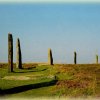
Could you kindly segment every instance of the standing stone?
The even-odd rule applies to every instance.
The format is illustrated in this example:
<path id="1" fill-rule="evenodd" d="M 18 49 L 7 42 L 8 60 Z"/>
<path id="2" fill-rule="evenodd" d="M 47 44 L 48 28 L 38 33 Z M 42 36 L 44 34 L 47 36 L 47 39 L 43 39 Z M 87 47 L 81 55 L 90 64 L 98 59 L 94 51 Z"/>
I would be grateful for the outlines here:
<path id="1" fill-rule="evenodd" d="M 98 55 L 96 55 L 96 64 L 98 64 Z"/>
<path id="2" fill-rule="evenodd" d="M 74 64 L 77 64 L 77 54 L 78 53 L 74 52 Z"/>
<path id="3" fill-rule="evenodd" d="M 16 57 L 17 55 L 16 60 L 17 58 L 16 64 L 16 68 L 22 69 L 22 57 L 21 52 L 20 41 L 18 37 L 17 42 L 16 49 L 17 53 Z"/>
<path id="4" fill-rule="evenodd" d="M 13 39 L 12 34 L 8 33 L 8 72 L 13 72 Z"/>
<path id="5" fill-rule="evenodd" d="M 49 65 L 53 65 L 53 61 L 52 52 L 50 48 L 48 50 L 48 63 Z"/>

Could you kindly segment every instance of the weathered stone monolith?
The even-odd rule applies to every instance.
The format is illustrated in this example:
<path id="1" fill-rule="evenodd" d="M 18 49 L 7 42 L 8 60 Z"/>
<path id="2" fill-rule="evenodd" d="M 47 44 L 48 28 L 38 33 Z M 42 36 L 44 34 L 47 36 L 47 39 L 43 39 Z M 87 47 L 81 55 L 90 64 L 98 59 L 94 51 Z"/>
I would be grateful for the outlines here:
<path id="1" fill-rule="evenodd" d="M 13 39 L 12 34 L 8 33 L 8 72 L 13 72 Z"/>
<path id="2" fill-rule="evenodd" d="M 74 52 L 74 64 L 77 64 L 77 54 L 78 53 Z"/>
<path id="3" fill-rule="evenodd" d="M 52 51 L 49 47 L 48 52 L 48 63 L 49 65 L 53 65 L 53 59 L 52 55 Z"/>
<path id="4" fill-rule="evenodd" d="M 17 55 L 16 53 L 16 68 L 22 69 L 22 56 L 21 52 L 20 41 L 18 37 L 17 41 L 16 48 Z"/>
<path id="5" fill-rule="evenodd" d="M 96 55 L 96 64 L 98 64 L 98 55 Z"/>

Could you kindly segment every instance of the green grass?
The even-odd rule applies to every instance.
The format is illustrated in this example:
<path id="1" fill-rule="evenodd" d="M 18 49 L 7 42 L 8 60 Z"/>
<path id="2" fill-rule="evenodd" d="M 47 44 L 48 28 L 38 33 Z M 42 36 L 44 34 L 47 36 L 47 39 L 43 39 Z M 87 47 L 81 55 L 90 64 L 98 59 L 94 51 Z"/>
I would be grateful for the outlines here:
<path id="1" fill-rule="evenodd" d="M 38 64 L 32 65 L 27 64 L 26 66 L 24 63 L 25 68 L 23 69 L 16 69 L 14 66 L 14 72 L 10 73 L 8 73 L 8 69 L 6 64 L 6 66 L 2 64 L 2 66 L 0 63 L 0 91 L 1 97 L 6 98 L 12 98 L 21 97 L 25 98 L 42 97 L 100 97 L 100 65 L 98 64 L 78 64 L 74 65 L 70 64 L 67 65 L 63 64 L 50 66 L 48 65 L 39 65 L 38 67 Z M 7 76 L 16 76 L 14 77 L 23 76 L 27 76 L 31 78 L 30 80 L 13 80 L 5 79 L 3 78 Z M 58 81 L 57 82 L 57 83 L 52 84 L 52 81 L 56 81 L 55 80 L 53 76 L 56 76 Z M 36 89 L 35 87 L 36 85 Z"/>

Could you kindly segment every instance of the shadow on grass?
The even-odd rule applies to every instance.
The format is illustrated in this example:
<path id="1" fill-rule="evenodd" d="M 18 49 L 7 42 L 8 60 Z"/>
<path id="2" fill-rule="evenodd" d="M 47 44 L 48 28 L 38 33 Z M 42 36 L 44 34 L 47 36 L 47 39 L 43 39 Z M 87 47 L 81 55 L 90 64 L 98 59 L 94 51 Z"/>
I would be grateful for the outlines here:
<path id="1" fill-rule="evenodd" d="M 39 72 L 47 70 L 47 68 L 40 70 L 37 69 L 33 70 L 29 71 L 31 70 L 26 71 L 26 68 L 25 71 L 25 72 L 24 71 L 25 70 L 22 71 L 18 71 L 20 72 L 15 71 L 12 73 L 24 73 L 32 72 Z"/>
<path id="2" fill-rule="evenodd" d="M 35 89 L 43 87 L 52 86 L 56 84 L 57 80 L 51 80 L 53 81 L 39 83 L 35 84 L 32 84 L 20 86 L 8 89 L 4 90 L 1 90 L 0 88 L 0 96 L 3 96 L 9 94 L 13 94 L 23 92 L 28 90 Z"/>
<path id="3" fill-rule="evenodd" d="M 29 69 L 33 69 L 37 67 L 35 65 L 34 67 L 22 68 L 28 70 Z"/>

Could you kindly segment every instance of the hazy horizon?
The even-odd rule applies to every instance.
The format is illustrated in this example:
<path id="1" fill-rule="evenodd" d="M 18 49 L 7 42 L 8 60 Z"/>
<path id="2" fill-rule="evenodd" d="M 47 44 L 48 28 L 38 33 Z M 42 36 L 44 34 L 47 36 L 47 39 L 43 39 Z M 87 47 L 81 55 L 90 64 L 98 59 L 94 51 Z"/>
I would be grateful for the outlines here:
<path id="1" fill-rule="evenodd" d="M 100 57 L 100 38 L 99 40 L 100 34 L 100 5 L 99 3 L 84 3 L 66 3 L 52 4 L 48 3 L 36 4 L 35 3 L 29 4 L 25 4 L 21 3 L 17 4 L 16 3 L 14 4 L 0 4 L 0 41 L 1 39 L 0 46 L 0 62 L 7 62 L 8 60 L 8 33 L 11 32 L 13 36 L 14 54 L 14 63 L 16 60 L 16 42 L 17 38 L 19 38 L 21 43 L 22 57 L 22 61 L 25 62 L 47 62 L 48 54 L 48 48 L 51 48 L 53 53 L 54 63 L 64 63 L 73 64 L 74 51 L 78 52 L 77 53 L 77 62 L 80 63 L 95 63 L 95 56 L 97 53 Z"/>

